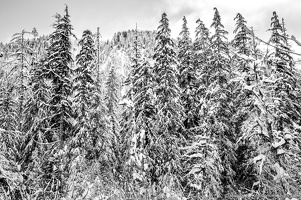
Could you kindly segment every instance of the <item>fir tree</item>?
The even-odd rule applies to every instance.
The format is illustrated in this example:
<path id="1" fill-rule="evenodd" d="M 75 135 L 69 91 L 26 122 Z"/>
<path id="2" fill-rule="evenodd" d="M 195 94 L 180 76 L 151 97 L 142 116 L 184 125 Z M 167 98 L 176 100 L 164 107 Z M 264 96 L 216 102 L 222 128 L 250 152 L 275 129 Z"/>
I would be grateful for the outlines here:
<path id="1" fill-rule="evenodd" d="M 209 64 L 208 60 L 209 60 L 211 54 L 210 45 L 211 41 L 210 40 L 209 32 L 208 28 L 206 28 L 204 23 L 199 19 L 196 21 L 197 25 L 195 32 L 195 40 L 193 44 L 193 62 L 195 73 L 195 77 L 196 75 L 197 79 L 195 83 L 196 90 L 195 101 L 199 102 L 201 97 L 203 97 L 207 88 L 209 79 L 209 76 L 207 72 L 209 68 Z M 197 114 L 199 109 L 200 105 L 201 104 L 197 103 L 195 107 Z"/>
<path id="2" fill-rule="evenodd" d="M 249 90 L 245 90 L 246 86 L 255 84 L 255 71 L 252 66 L 253 62 L 256 58 L 251 57 L 253 53 L 252 51 L 250 34 L 246 26 L 246 21 L 242 15 L 239 12 L 234 19 L 236 22 L 234 32 L 235 34 L 234 39 L 232 42 L 235 52 L 232 58 L 232 73 L 230 83 L 230 89 L 232 94 L 231 98 L 233 99 L 232 112 L 233 114 L 231 119 L 236 139 L 241 137 L 243 134 L 242 128 L 246 119 L 250 116 L 250 102 L 252 102 L 252 96 Z M 252 173 L 253 168 L 246 167 L 248 160 L 248 156 L 250 156 L 250 152 L 253 148 L 251 144 L 242 142 L 243 143 L 238 143 L 236 151 L 237 159 L 238 162 L 236 163 L 235 168 L 236 173 L 235 180 L 238 186 L 247 187 L 248 184 L 254 177 Z"/>
<path id="3" fill-rule="evenodd" d="M 118 148 L 119 148 L 118 144 L 121 142 L 119 130 L 119 122 L 118 124 L 119 117 L 117 112 L 119 99 L 118 96 L 117 91 L 118 93 L 119 84 L 117 78 L 117 76 L 114 65 L 113 67 L 112 65 L 106 82 L 106 93 L 104 101 L 105 101 L 109 123 L 108 131 L 108 135 L 110 135 L 110 144 L 109 149 L 110 147 L 112 155 L 114 161 L 113 166 L 113 168 L 118 169 L 115 171 L 118 171 L 119 165 L 121 161 L 118 161 L 119 157 L 120 159 L 119 153 L 120 153 Z"/>
<path id="4" fill-rule="evenodd" d="M 236 17 L 233 19 L 236 20 L 236 26 L 234 30 L 235 35 L 234 38 L 233 42 L 233 46 L 238 49 L 238 53 L 243 54 L 248 56 L 250 53 L 250 48 L 248 47 L 248 43 L 251 39 L 246 29 L 246 23 L 247 23 L 244 18 L 240 13 L 237 13 Z"/>
<path id="5" fill-rule="evenodd" d="M 70 17 L 68 12 L 68 8 L 66 5 L 65 14 L 63 17 L 59 17 L 58 23 L 54 25 L 55 30 L 50 36 L 50 46 L 48 50 L 47 64 L 49 67 L 49 75 L 52 82 L 51 95 L 51 100 L 50 100 L 52 116 L 51 121 L 51 126 L 60 141 L 63 142 L 68 138 L 72 127 L 70 120 L 73 114 L 72 111 L 71 101 L 68 99 L 72 93 L 72 83 L 70 78 L 72 71 L 70 66 L 73 61 L 70 50 L 71 50 L 71 46 L 72 26 L 70 23 Z M 52 140 L 55 138 L 51 138 Z"/>
<path id="6" fill-rule="evenodd" d="M 180 156 L 179 145 L 184 142 L 181 130 L 183 127 L 182 121 L 185 116 L 183 107 L 180 103 L 180 91 L 177 80 L 177 72 L 175 68 L 178 63 L 176 58 L 176 54 L 174 50 L 174 43 L 170 37 L 169 21 L 166 14 L 163 12 L 157 32 L 155 52 L 153 58 L 155 63 L 153 69 L 154 83 L 153 87 L 155 96 L 155 100 L 154 104 L 157 112 L 154 130 L 157 139 L 152 146 L 152 151 L 149 153 L 152 160 L 152 167 L 151 174 L 152 178 L 151 182 L 156 184 L 159 186 L 166 183 L 167 179 L 165 179 L 167 174 L 171 177 L 176 178 L 180 165 L 179 160 Z M 173 187 L 170 185 L 166 187 Z"/>
<path id="7" fill-rule="evenodd" d="M 224 198 L 226 194 L 229 194 L 234 185 L 234 174 L 233 166 L 236 161 L 234 149 L 234 141 L 233 132 L 230 119 L 231 117 L 231 103 L 228 80 L 230 77 L 230 69 L 228 53 L 228 45 L 225 41 L 227 32 L 223 28 L 218 10 L 214 8 L 215 12 L 213 22 L 211 26 L 215 31 L 212 37 L 210 46 L 212 51 L 208 61 L 207 71 L 202 70 L 200 76 L 207 78 L 208 82 L 205 82 L 206 86 L 199 86 L 202 88 L 208 88 L 204 91 L 204 95 L 200 99 L 201 103 L 200 112 L 200 124 L 198 128 L 198 134 L 193 143 L 186 148 L 186 155 L 190 160 L 189 173 L 192 177 L 190 187 L 194 188 L 196 197 L 202 196 L 206 198 Z M 203 163 L 201 166 L 197 163 Z M 215 184 L 208 184 L 210 182 Z"/>
<path id="8" fill-rule="evenodd" d="M 76 135 L 74 139 L 77 140 L 78 146 L 88 151 L 93 149 L 97 143 L 97 136 L 92 133 L 90 110 L 92 107 L 92 98 L 95 91 L 95 83 L 92 77 L 92 64 L 95 58 L 95 54 L 94 43 L 92 36 L 92 32 L 89 30 L 85 30 L 79 43 L 81 49 L 79 53 L 76 57 L 76 62 L 77 66 L 74 71 L 75 75 L 74 81 L 74 85 L 73 89 L 75 94 L 74 98 L 75 112 L 77 124 L 76 123 L 75 131 Z"/>
<path id="9" fill-rule="evenodd" d="M 284 35 L 284 30 L 279 20 L 276 12 L 273 12 L 273 16 L 271 19 L 271 29 L 269 29 L 272 33 L 270 41 L 276 48 L 271 53 L 268 58 L 267 65 L 265 68 L 265 74 L 261 91 L 264 104 L 265 113 L 261 114 L 265 135 L 259 139 L 261 140 L 260 147 L 265 146 L 269 149 L 263 152 L 258 152 L 258 156 L 253 159 L 262 157 L 261 162 L 265 159 L 265 164 L 258 169 L 258 164 L 256 169 L 262 172 L 258 177 L 259 191 L 263 194 L 271 194 L 284 195 L 288 193 L 295 195 L 300 191 L 300 185 L 296 184 L 298 180 L 296 172 L 300 170 L 300 166 L 296 165 L 297 160 L 294 159 L 292 155 L 296 155 L 300 154 L 300 141 L 298 136 L 300 131 L 300 104 L 298 99 L 299 91 L 296 87 L 296 79 L 292 64 L 292 58 L 289 52 L 290 50 L 287 44 L 287 39 Z M 273 179 L 270 179 L 268 175 L 272 175 Z M 292 152 L 290 155 L 284 152 Z"/>
<path id="10" fill-rule="evenodd" d="M 270 41 L 276 48 L 260 64 L 257 68 L 257 72 L 260 76 L 250 85 L 244 85 L 245 89 L 250 93 L 249 97 L 248 116 L 245 120 L 242 127 L 242 135 L 239 139 L 240 143 L 245 143 L 248 148 L 244 157 L 254 162 L 246 162 L 244 165 L 244 173 L 243 180 L 245 184 L 244 188 L 252 189 L 256 191 L 258 195 L 254 194 L 253 197 L 267 197 L 271 198 L 279 195 L 282 198 L 289 194 L 291 198 L 296 196 L 300 190 L 298 183 L 299 179 L 297 173 L 301 169 L 296 163 L 301 160 L 292 158 L 296 155 L 300 154 L 300 140 L 298 136 L 300 131 L 300 122 L 299 117 L 300 106 L 298 102 L 299 91 L 296 86 L 296 75 L 291 64 L 290 56 L 284 47 L 287 44 L 286 39 L 283 35 L 283 28 L 280 23 L 276 12 L 273 12 L 271 27 L 270 31 L 272 32 Z M 255 175 L 246 175 L 251 173 Z"/>
<path id="11" fill-rule="evenodd" d="M 50 96 L 49 105 L 50 117 L 49 121 L 50 129 L 47 133 L 46 138 L 47 142 L 57 142 L 58 145 L 52 147 L 55 153 L 50 153 L 48 148 L 48 156 L 52 157 L 45 168 L 45 184 L 48 184 L 47 178 L 49 182 L 54 180 L 53 188 L 47 191 L 45 195 L 53 195 L 51 190 L 57 191 L 59 195 L 62 195 L 66 189 L 64 184 L 68 175 L 68 156 L 64 149 L 68 140 L 72 137 L 73 124 L 72 123 L 73 116 L 72 103 L 70 99 L 72 93 L 72 89 L 71 72 L 72 74 L 71 64 L 73 60 L 71 56 L 71 46 L 72 26 L 70 23 L 70 16 L 68 12 L 68 7 L 66 6 L 64 16 L 56 15 L 57 22 L 53 26 L 55 30 L 49 37 L 50 41 L 50 45 L 47 51 L 47 61 L 46 65 L 48 69 L 48 73 L 47 75 L 51 81 Z"/>
<path id="12" fill-rule="evenodd" d="M 178 59 L 179 63 L 178 67 L 179 75 L 178 79 L 179 81 L 179 85 L 181 89 L 181 100 L 183 105 L 185 109 L 185 113 L 188 118 L 183 121 L 184 125 L 188 132 L 190 128 L 192 128 L 196 125 L 197 121 L 197 116 L 195 108 L 195 96 L 197 88 L 196 87 L 196 78 L 197 80 L 195 67 L 193 64 L 192 43 L 187 25 L 187 21 L 185 17 L 183 17 L 183 23 L 182 30 L 180 33 L 180 38 L 178 44 L 179 51 L 178 54 Z M 186 132 L 187 136 L 190 134 Z"/>
<path id="13" fill-rule="evenodd" d="M 15 51 L 11 56 L 16 57 L 18 61 L 17 65 L 12 69 L 19 71 L 18 76 L 18 86 L 17 90 L 20 95 L 18 101 L 19 111 L 18 118 L 18 128 L 21 132 L 22 131 L 22 127 L 24 123 L 24 103 L 26 94 L 25 93 L 27 89 L 27 85 L 26 84 L 28 80 L 28 76 L 30 59 L 29 54 L 33 54 L 33 50 L 27 45 L 25 41 L 24 37 L 25 33 L 36 34 L 36 32 L 34 28 L 33 32 L 28 32 L 24 30 L 20 33 L 18 33 L 14 34 L 12 39 L 11 40 L 11 44 L 15 46 L 16 46 Z"/>
<path id="14" fill-rule="evenodd" d="M 108 109 L 108 114 L 112 120 L 116 121 L 117 115 L 116 110 L 118 103 L 117 88 L 118 90 L 119 85 L 117 81 L 117 77 L 115 69 L 114 65 L 113 67 L 112 65 L 106 82 L 106 90 L 107 90 L 105 98 L 106 106 Z M 117 134 L 116 130 L 113 132 Z"/>

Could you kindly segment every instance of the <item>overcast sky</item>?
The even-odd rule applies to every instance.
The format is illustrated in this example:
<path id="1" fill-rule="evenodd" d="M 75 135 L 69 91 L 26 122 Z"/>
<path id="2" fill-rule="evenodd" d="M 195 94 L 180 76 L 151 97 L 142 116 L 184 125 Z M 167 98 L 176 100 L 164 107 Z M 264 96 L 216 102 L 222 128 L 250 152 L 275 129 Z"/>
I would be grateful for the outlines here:
<path id="1" fill-rule="evenodd" d="M 229 38 L 231 39 L 235 23 L 233 19 L 239 11 L 248 22 L 248 26 L 253 26 L 256 34 L 264 40 L 268 40 L 270 34 L 266 32 L 270 24 L 270 20 L 273 11 L 276 11 L 280 18 L 284 18 L 286 22 L 289 35 L 295 35 L 298 40 L 301 41 L 301 0 L 84 0 L 0 0 L 0 41 L 7 43 L 13 34 L 23 30 L 30 31 L 35 26 L 40 35 L 48 34 L 54 31 L 51 25 L 54 21 L 53 16 L 57 13 L 64 14 L 64 4 L 69 5 L 69 12 L 75 35 L 80 38 L 83 30 L 89 29 L 95 32 L 98 26 L 104 39 L 110 39 L 115 32 L 136 28 L 134 24 L 138 23 L 138 29 L 145 30 L 156 30 L 162 13 L 166 12 L 170 21 L 170 25 L 173 37 L 177 37 L 181 29 L 182 17 L 186 15 L 192 36 L 194 34 L 195 26 L 195 22 L 199 17 L 209 28 L 213 18 L 213 8 L 217 7 L 221 15 L 221 18 L 226 30 L 230 33 Z"/>

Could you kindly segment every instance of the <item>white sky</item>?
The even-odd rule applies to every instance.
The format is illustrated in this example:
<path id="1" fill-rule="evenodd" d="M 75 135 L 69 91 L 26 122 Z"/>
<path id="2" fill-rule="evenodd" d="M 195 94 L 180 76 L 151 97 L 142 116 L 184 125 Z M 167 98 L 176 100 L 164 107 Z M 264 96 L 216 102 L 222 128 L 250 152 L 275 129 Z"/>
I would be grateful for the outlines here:
<path id="1" fill-rule="evenodd" d="M 182 17 L 185 15 L 188 21 L 188 25 L 192 36 L 194 36 L 195 22 L 199 17 L 209 28 L 212 22 L 213 16 L 213 8 L 217 7 L 220 13 L 222 22 L 229 33 L 229 39 L 232 39 L 234 27 L 234 18 L 239 11 L 248 22 L 248 26 L 254 26 L 255 34 L 267 41 L 270 35 L 267 31 L 270 25 L 270 20 L 273 11 L 276 11 L 280 18 L 284 18 L 287 25 L 288 35 L 294 35 L 300 42 L 301 38 L 301 29 L 299 20 L 301 19 L 301 0 L 202 0 L 0 0 L 0 41 L 4 42 L 8 42 L 14 33 L 20 32 L 24 29 L 30 32 L 35 26 L 40 35 L 52 33 L 51 25 L 54 21 L 53 16 L 57 13 L 63 13 L 65 4 L 69 5 L 69 13 L 71 16 L 71 22 L 74 27 L 74 32 L 79 39 L 84 29 L 91 29 L 94 33 L 99 25 L 103 39 L 110 39 L 115 32 L 131 29 L 134 29 L 136 22 L 140 30 L 156 30 L 162 13 L 166 12 L 169 19 L 173 37 L 177 37 L 180 31 L 182 23 Z"/>

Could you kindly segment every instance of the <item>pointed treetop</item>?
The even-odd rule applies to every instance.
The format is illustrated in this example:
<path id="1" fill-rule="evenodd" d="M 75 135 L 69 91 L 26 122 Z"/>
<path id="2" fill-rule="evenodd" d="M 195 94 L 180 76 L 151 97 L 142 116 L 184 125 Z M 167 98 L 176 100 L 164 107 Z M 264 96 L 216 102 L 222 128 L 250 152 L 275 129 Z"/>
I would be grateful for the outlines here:
<path id="1" fill-rule="evenodd" d="M 164 14 L 163 12 L 162 17 L 163 18 L 161 18 L 159 27 L 157 29 L 157 33 L 158 33 L 156 37 L 161 37 L 170 38 L 170 33 L 171 31 L 169 27 L 169 21 L 165 12 Z"/>
<path id="2" fill-rule="evenodd" d="M 187 26 L 187 21 L 185 15 L 183 18 L 183 22 L 182 29 L 180 33 L 181 36 L 186 39 L 189 39 L 189 34 L 190 36 L 189 30 Z"/>
<path id="3" fill-rule="evenodd" d="M 224 27 L 221 23 L 221 18 L 218 10 L 215 6 L 214 9 L 215 12 L 214 13 L 213 24 L 212 22 L 211 27 L 215 27 L 213 28 L 218 29 L 221 27 L 224 28 Z"/>
<path id="4" fill-rule="evenodd" d="M 236 27 L 234 31 L 233 32 L 233 33 L 237 33 L 240 28 L 241 30 L 241 31 L 245 32 L 246 30 L 246 23 L 247 23 L 244 17 L 239 13 L 237 13 L 236 17 L 233 19 L 236 20 Z"/>
<path id="5" fill-rule="evenodd" d="M 69 5 L 65 4 L 65 15 L 68 16 L 69 16 L 68 11 L 68 6 Z"/>

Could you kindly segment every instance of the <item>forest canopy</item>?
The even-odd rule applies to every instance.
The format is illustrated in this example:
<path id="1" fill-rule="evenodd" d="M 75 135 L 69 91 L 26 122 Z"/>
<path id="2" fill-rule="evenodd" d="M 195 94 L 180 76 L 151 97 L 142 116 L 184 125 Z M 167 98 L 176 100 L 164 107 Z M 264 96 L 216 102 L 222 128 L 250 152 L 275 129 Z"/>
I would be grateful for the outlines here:
<path id="1" fill-rule="evenodd" d="M 73 32 L 71 13 L 66 5 L 64 13 L 54 15 L 53 32 L 45 36 L 38 35 L 38 30 L 15 33 L 9 43 L 0 45 L 0 199 L 10 200 L 107 199 L 117 200 L 132 199 L 138 200 L 157 199 L 175 200 L 180 199 L 279 199 L 295 200 L 301 198 L 301 78 L 299 63 L 301 54 L 292 50 L 292 43 L 300 44 L 294 36 L 290 36 L 284 20 L 274 11 L 271 15 L 270 26 L 266 28 L 270 35 L 268 42 L 260 39 L 240 13 L 233 17 L 234 30 L 225 30 L 218 8 L 213 9 L 213 18 L 210 27 L 206 27 L 201 17 L 195 22 L 196 30 L 189 30 L 186 16 L 182 17 L 182 28 L 177 38 L 172 38 L 168 15 L 162 14 L 156 31 L 134 29 L 115 33 L 111 40 L 102 41 L 98 27 L 94 30 L 84 30 L 80 38 L 76 38 Z M 233 31 L 234 39 L 228 40 L 229 31 Z M 25 35 L 32 35 L 33 39 L 25 39 Z"/>

